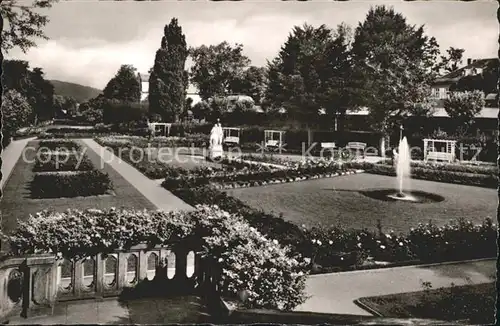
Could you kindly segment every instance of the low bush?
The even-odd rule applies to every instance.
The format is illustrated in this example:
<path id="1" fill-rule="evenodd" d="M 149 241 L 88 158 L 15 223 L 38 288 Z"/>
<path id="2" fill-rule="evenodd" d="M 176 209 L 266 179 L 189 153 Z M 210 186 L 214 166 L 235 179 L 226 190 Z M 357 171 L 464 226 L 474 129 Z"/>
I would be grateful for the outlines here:
<path id="1" fill-rule="evenodd" d="M 326 271 L 334 269 L 346 269 L 362 267 L 368 260 L 392 262 L 394 263 L 410 261 L 419 262 L 438 262 L 492 257 L 496 256 L 496 243 L 497 227 L 488 219 L 480 226 L 475 226 L 470 222 L 463 221 L 453 222 L 441 227 L 437 227 L 432 224 L 421 224 L 406 235 L 391 232 L 387 234 L 373 232 L 366 230 L 345 229 L 339 226 L 327 227 L 320 226 L 309 229 L 301 228 L 294 224 L 286 221 L 282 218 L 253 208 L 247 205 L 240 200 L 230 196 L 225 192 L 218 190 L 211 186 L 201 186 L 169 189 L 177 196 L 192 205 L 216 205 L 229 212 L 239 214 L 252 226 L 268 237 L 288 246 L 295 252 L 301 256 L 311 258 L 312 266 L 320 266 L 320 270 Z"/>
<path id="2" fill-rule="evenodd" d="M 454 172 L 458 172 L 476 174 L 487 174 L 489 175 L 498 173 L 498 169 L 496 165 L 490 164 L 480 164 L 476 165 L 472 164 L 450 163 L 424 162 L 420 161 L 411 162 L 411 167 L 414 168 L 431 169 L 441 171 Z M 385 160 L 379 164 L 391 165 L 392 167 L 393 163 L 392 160 Z"/>
<path id="3" fill-rule="evenodd" d="M 428 168 L 413 167 L 411 170 L 412 178 L 440 182 L 476 186 L 491 188 L 498 188 L 498 179 L 496 174 L 490 174 L 470 173 L 458 172 Z M 369 173 L 392 176 L 396 176 L 395 168 L 392 166 L 384 164 L 360 163 L 353 162 L 348 164 L 352 167 L 362 169 Z"/>
<path id="4" fill-rule="evenodd" d="M 88 171 L 94 168 L 92 163 L 85 155 L 79 156 L 83 154 L 78 155 L 78 156 L 73 153 L 69 154 L 65 154 L 43 153 L 43 152 L 36 156 L 35 163 L 33 170 L 35 172 L 42 172 L 65 171 Z"/>
<path id="5" fill-rule="evenodd" d="M 188 239 L 201 246 L 205 255 L 216 261 L 222 269 L 222 295 L 236 297 L 240 291 L 246 290 L 248 297 L 244 304 L 250 308 L 261 308 L 290 310 L 305 301 L 305 261 L 274 239 L 264 236 L 238 215 L 226 212 L 216 207 L 201 206 L 191 212 L 176 212 L 117 210 L 113 209 L 105 211 L 95 210 L 80 211 L 72 210 L 61 213 L 40 212 L 26 221 L 20 221 L 16 230 L 7 237 L 15 254 L 45 253 L 50 252 L 69 259 L 126 248 L 142 243 L 150 245 L 171 245 L 183 239 Z"/>
<path id="6" fill-rule="evenodd" d="M 81 146 L 75 142 L 70 140 L 62 139 L 54 139 L 56 140 L 44 141 L 40 141 L 39 144 L 39 150 L 42 149 L 50 151 L 79 151 L 81 150 Z"/>
<path id="7" fill-rule="evenodd" d="M 83 130 L 78 132 L 62 133 L 57 132 L 51 133 L 43 132 L 39 134 L 37 138 L 40 139 L 54 139 L 63 138 L 68 139 L 77 138 L 75 139 L 82 138 L 90 138 L 107 136 L 114 135 L 121 135 L 120 133 L 114 132 L 87 132 Z"/>
<path id="8" fill-rule="evenodd" d="M 50 172 L 36 173 L 32 182 L 31 183 L 31 194 L 33 198 L 57 198 L 68 197 L 89 196 L 102 195 L 112 188 L 112 182 L 107 174 L 97 170 L 92 170 L 88 171 L 66 172 Z"/>

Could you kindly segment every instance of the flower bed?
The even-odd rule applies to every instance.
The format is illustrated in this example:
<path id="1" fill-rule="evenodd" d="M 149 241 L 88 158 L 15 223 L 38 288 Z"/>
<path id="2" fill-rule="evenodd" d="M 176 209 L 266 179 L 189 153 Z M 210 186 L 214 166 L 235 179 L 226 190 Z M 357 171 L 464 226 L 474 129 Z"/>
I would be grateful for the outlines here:
<path id="1" fill-rule="evenodd" d="M 458 172 L 475 174 L 498 175 L 498 169 L 496 165 L 490 164 L 480 164 L 476 165 L 472 164 L 448 163 L 436 163 L 432 162 L 412 161 L 410 167 L 415 168 L 430 169 L 434 170 L 452 172 Z M 390 165 L 391 166 L 393 165 L 392 160 L 386 160 L 378 164 Z"/>
<path id="2" fill-rule="evenodd" d="M 222 295 L 235 298 L 240 290 L 246 290 L 248 295 L 245 305 L 250 308 L 261 308 L 290 310 L 305 301 L 305 261 L 299 256 L 295 255 L 277 241 L 263 235 L 238 215 L 225 212 L 216 207 L 202 206 L 191 212 L 174 212 L 113 210 L 104 211 L 94 210 L 80 211 L 72 210 L 62 213 L 41 212 L 25 221 L 19 222 L 18 228 L 7 237 L 13 250 L 17 255 L 50 252 L 71 259 L 99 253 L 105 253 L 143 243 L 150 245 L 170 245 L 179 240 L 188 238 L 201 246 L 205 255 L 215 260 L 222 269 Z"/>
<path id="3" fill-rule="evenodd" d="M 112 187 L 112 183 L 108 175 L 97 170 L 92 170 L 88 171 L 43 172 L 35 174 L 33 181 L 31 183 L 31 196 L 34 198 L 56 198 L 67 197 L 90 196 L 101 195 L 107 193 Z"/>
<path id="4" fill-rule="evenodd" d="M 56 139 L 52 140 L 43 140 L 39 142 L 39 150 L 48 151 L 81 151 L 81 146 L 75 142 L 70 140 L 64 139 Z"/>
<path id="5" fill-rule="evenodd" d="M 496 256 L 496 242 L 497 228 L 490 220 L 486 220 L 482 225 L 473 225 L 469 222 L 460 220 L 441 227 L 437 227 L 431 223 L 425 224 L 419 224 L 417 228 L 411 230 L 405 235 L 376 233 L 365 230 L 352 230 L 339 227 L 318 227 L 310 229 L 300 228 L 296 225 L 286 221 L 282 217 L 278 217 L 253 208 L 247 205 L 240 200 L 229 196 L 224 192 L 207 185 L 197 187 L 169 188 L 168 184 L 163 185 L 190 205 L 216 205 L 229 212 L 241 214 L 249 224 L 267 236 L 289 246 L 300 255 L 311 258 L 311 267 L 314 272 L 327 272 L 370 267 L 377 267 L 377 261 L 393 263 L 407 262 L 411 261 L 415 263 L 438 262 L 492 257 Z"/>
<path id="6" fill-rule="evenodd" d="M 167 147 L 173 148 L 182 147 L 190 148 L 195 147 L 205 147 L 209 142 L 209 136 L 202 134 L 187 134 L 183 137 L 155 137 L 150 139 L 146 137 L 134 136 L 123 136 L 119 137 L 115 136 L 103 137 L 99 137 L 94 140 L 102 146 L 111 147 L 121 146 L 124 147 L 136 147 L 145 148 L 149 146 L 154 148 Z"/>
<path id="7" fill-rule="evenodd" d="M 496 174 L 491 174 L 469 173 L 451 171 L 428 168 L 413 167 L 411 170 L 412 178 L 432 181 L 483 187 L 496 189 L 498 186 L 498 179 Z M 393 166 L 385 164 L 376 164 L 364 162 L 357 163 L 353 162 L 348 164 L 352 167 L 356 167 L 362 169 L 368 173 L 392 176 L 396 175 L 395 169 Z"/>
<path id="8" fill-rule="evenodd" d="M 35 164 L 33 168 L 33 172 L 43 172 L 66 171 L 89 171 L 94 169 L 92 162 L 85 156 L 81 157 L 77 157 L 74 153 L 67 153 L 69 154 L 61 153 L 57 154 L 53 153 L 40 153 L 36 158 Z"/>

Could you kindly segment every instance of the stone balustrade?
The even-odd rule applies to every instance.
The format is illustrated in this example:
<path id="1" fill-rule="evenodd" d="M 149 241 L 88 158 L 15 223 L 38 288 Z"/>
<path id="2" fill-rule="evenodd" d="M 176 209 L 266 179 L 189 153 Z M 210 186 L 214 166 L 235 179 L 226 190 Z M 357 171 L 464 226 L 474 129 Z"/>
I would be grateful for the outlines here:
<path id="1" fill-rule="evenodd" d="M 58 301 L 109 297 L 122 295 L 127 290 L 134 291 L 140 289 L 144 290 L 143 294 L 148 295 L 153 293 L 162 294 L 193 293 L 195 289 L 218 290 L 218 277 L 210 260 L 202 258 L 198 249 L 180 242 L 178 245 L 150 248 L 145 245 L 138 245 L 126 250 L 116 251 L 106 254 L 102 253 L 83 258 L 70 260 L 57 258 L 53 255 L 38 255 L 4 258 L 0 263 L 0 322 L 7 320 L 9 316 L 18 315 L 26 317 L 51 313 Z"/>

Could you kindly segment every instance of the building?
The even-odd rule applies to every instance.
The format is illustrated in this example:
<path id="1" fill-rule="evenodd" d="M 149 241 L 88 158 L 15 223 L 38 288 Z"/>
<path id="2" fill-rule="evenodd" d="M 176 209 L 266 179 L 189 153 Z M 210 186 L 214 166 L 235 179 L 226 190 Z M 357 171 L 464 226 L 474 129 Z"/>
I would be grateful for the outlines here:
<path id="1" fill-rule="evenodd" d="M 140 82 L 141 88 L 141 102 L 146 101 L 148 100 L 149 86 L 149 82 L 150 74 L 140 73 L 138 73 L 138 78 Z"/>
<path id="2" fill-rule="evenodd" d="M 466 77 L 469 78 L 489 73 L 499 68 L 499 62 L 498 58 L 488 58 L 484 59 L 467 59 L 467 65 L 463 67 L 437 78 L 432 87 L 433 96 L 438 100 L 438 107 L 442 107 L 443 102 L 447 97 L 451 87 L 457 84 Z M 491 107 L 498 108 L 498 96 L 497 92 L 489 92 L 485 95 L 486 107 Z"/>

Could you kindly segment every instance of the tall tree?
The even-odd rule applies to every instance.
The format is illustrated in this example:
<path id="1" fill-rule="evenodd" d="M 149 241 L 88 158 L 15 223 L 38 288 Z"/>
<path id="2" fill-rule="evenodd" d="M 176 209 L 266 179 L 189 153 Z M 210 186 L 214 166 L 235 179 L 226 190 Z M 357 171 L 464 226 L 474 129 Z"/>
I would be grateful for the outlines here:
<path id="1" fill-rule="evenodd" d="M 18 129 L 28 125 L 29 118 L 32 113 L 32 110 L 30 105 L 26 98 L 19 92 L 13 89 L 14 90 L 7 90 L 2 97 L 2 104 L 1 108 L 2 114 L 2 143 L 4 146 L 9 143 L 10 139 Z"/>
<path id="2" fill-rule="evenodd" d="M 137 74 L 137 69 L 130 65 L 122 65 L 119 69 L 115 76 L 109 81 L 103 91 L 104 97 L 108 99 L 115 99 L 124 102 L 131 102 L 135 103 L 140 101 L 141 91 L 141 86 Z"/>
<path id="3" fill-rule="evenodd" d="M 28 99 L 33 109 L 33 112 L 35 117 L 35 121 L 44 121 L 55 117 L 55 111 L 53 105 L 54 87 L 50 81 L 44 79 L 44 71 L 40 68 L 34 68 L 30 73 L 30 85 L 27 92 Z"/>
<path id="4" fill-rule="evenodd" d="M 169 24 L 164 27 L 164 36 L 162 37 L 161 46 L 156 53 L 155 62 L 150 74 L 149 85 L 149 103 L 150 113 L 161 115 L 165 121 L 178 121 L 181 114 L 185 108 L 185 104 L 188 84 L 188 74 L 185 68 L 186 61 L 189 53 L 185 37 L 179 24 L 177 19 L 173 18 Z"/>
<path id="5" fill-rule="evenodd" d="M 436 63 L 436 58 L 439 52 L 437 43 L 434 38 L 430 38 L 425 35 L 423 26 L 417 27 L 408 24 L 405 17 L 391 9 L 384 6 L 376 6 L 370 10 L 364 21 L 356 28 L 352 51 L 353 58 L 357 71 L 360 75 L 363 86 L 359 89 L 358 104 L 368 106 L 372 127 L 386 135 L 394 124 L 402 121 L 407 115 L 428 115 L 432 110 L 432 101 L 430 101 L 430 86 L 436 75 L 433 69 Z M 385 152 L 385 136 L 381 140 L 381 151 Z"/>
<path id="6" fill-rule="evenodd" d="M 26 1 L 8 0 L 4 0 L 0 2 L 0 13 L 2 17 L 2 25 L 5 24 L 2 29 L 1 36 L 1 49 L 6 52 L 18 46 L 25 54 L 29 48 L 36 46 L 34 39 L 39 38 L 44 39 L 48 39 L 42 29 L 49 21 L 48 17 L 40 12 L 49 8 L 58 0 L 32 0 L 27 5 Z"/>
<path id="7" fill-rule="evenodd" d="M 31 121 L 44 120 L 49 119 L 54 117 L 53 103 L 54 89 L 53 85 L 48 81 L 44 79 L 44 74 L 42 68 L 36 68 L 30 70 L 28 61 L 16 60 L 4 60 L 3 67 L 2 83 L 5 89 L 10 90 L 15 90 L 20 93 L 23 97 L 27 99 L 33 110 L 30 119 Z"/>
<path id="8" fill-rule="evenodd" d="M 320 114 L 323 108 L 332 116 L 339 110 L 347 108 L 350 104 L 347 90 L 350 73 L 350 66 L 348 48 L 349 44 L 346 33 L 338 31 L 335 33 L 324 25 L 317 27 L 305 24 L 294 28 L 277 56 L 269 65 L 269 82 L 266 94 L 266 100 L 276 109 L 284 106 L 289 117 L 296 121 L 302 122 L 308 125 L 319 123 Z"/>
<path id="9" fill-rule="evenodd" d="M 458 123 L 459 133 L 464 134 L 472 124 L 476 115 L 481 112 L 485 104 L 484 95 L 481 91 L 476 90 L 471 92 L 451 92 L 449 97 L 444 102 L 444 107 L 447 113 L 452 119 Z"/>
<path id="10" fill-rule="evenodd" d="M 238 76 L 232 81 L 230 87 L 233 93 L 241 94 L 250 96 L 254 100 L 256 104 L 260 104 L 264 96 L 266 90 L 267 84 L 267 69 L 263 67 L 250 66 L 249 68 L 245 70 Z"/>
<path id="11" fill-rule="evenodd" d="M 463 57 L 464 49 L 451 47 L 446 50 L 446 55 L 440 56 L 440 63 L 436 66 L 438 70 L 437 71 L 442 74 L 448 73 L 459 69 L 462 62 Z"/>
<path id="12" fill-rule="evenodd" d="M 208 46 L 203 45 L 197 48 L 190 49 L 190 54 L 193 61 L 193 65 L 191 69 L 191 82 L 198 88 L 200 96 L 204 100 L 217 96 L 225 96 L 235 92 L 231 87 L 235 85 L 235 79 L 241 76 L 245 68 L 250 64 L 250 60 L 243 53 L 243 47 L 240 43 L 232 46 L 226 42 L 219 43 L 221 44 Z"/>

